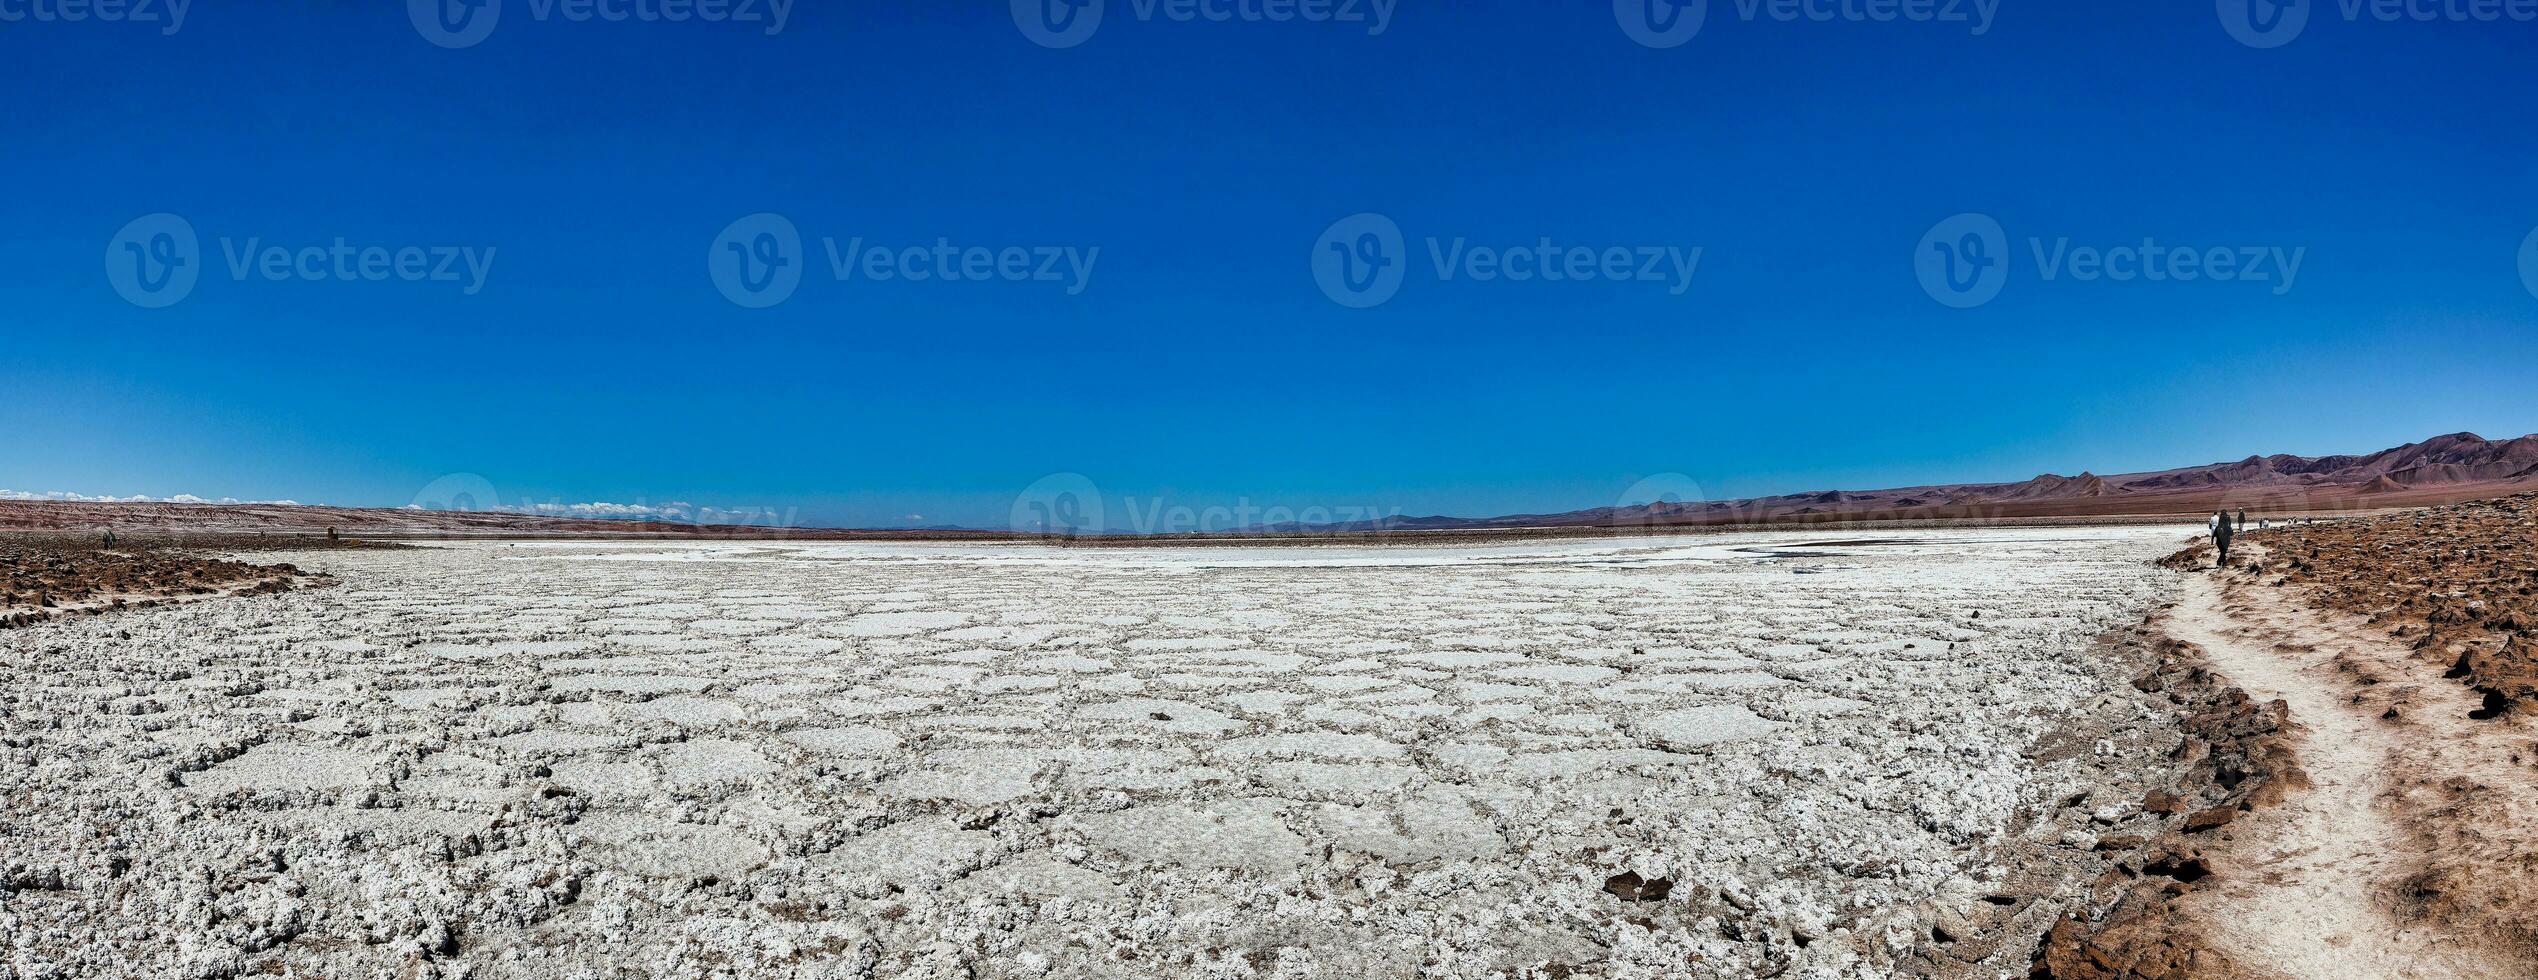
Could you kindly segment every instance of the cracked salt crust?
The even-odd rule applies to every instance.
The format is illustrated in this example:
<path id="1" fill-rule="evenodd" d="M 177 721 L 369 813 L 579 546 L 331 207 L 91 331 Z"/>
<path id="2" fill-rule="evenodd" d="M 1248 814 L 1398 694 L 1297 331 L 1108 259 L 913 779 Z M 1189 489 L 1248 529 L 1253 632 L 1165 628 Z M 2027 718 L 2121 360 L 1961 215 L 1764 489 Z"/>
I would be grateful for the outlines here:
<path id="1" fill-rule="evenodd" d="M 301 974 L 564 978 L 611 971 L 704 976 L 1488 976 L 1562 963 L 1575 975 L 1885 977 L 1928 931 L 1928 904 L 1979 893 L 2003 874 L 1990 848 L 2067 775 L 2021 754 L 2046 727 L 2108 694 L 2086 640 L 2138 617 L 2166 586 L 2144 560 L 2173 549 L 2172 531 L 1934 532 L 1804 566 L 1742 549 L 1807 542 L 1789 534 L 1427 547 L 1063 549 L 1008 545 L 543 543 L 281 556 L 340 577 L 344 587 L 58 623 L 10 634 L 0 684 L 0 834 L 13 880 L 62 880 L 62 889 L 0 893 L 0 973 L 19 976 Z M 1675 880 L 1673 899 L 1626 907 L 1601 887 L 1620 871 Z"/>

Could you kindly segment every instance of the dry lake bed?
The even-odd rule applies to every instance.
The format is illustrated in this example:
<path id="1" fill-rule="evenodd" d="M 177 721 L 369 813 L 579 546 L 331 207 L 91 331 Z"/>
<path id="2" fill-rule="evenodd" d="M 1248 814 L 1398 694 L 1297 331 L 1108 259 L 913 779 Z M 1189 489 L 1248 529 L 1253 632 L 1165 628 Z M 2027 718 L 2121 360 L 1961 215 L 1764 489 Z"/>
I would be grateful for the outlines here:
<path id="1" fill-rule="evenodd" d="M 2095 638 L 2140 619 L 2174 583 L 2148 560 L 2176 549 L 2183 529 L 2027 529 L 1899 532 L 1872 540 L 1780 533 L 1440 547 L 1055 548 L 1027 545 L 472 542 L 424 549 L 260 555 L 337 577 L 336 587 L 43 624 L 0 636 L 0 976 L 839 977 L 1884 976 L 1927 971 L 1934 924 L 1962 922 L 2020 873 L 2011 844 L 2065 831 L 2038 817 L 2089 786 L 2081 763 L 2029 751 L 2073 720 L 2136 721 Z M 1984 968 L 2024 975 L 2013 949 Z"/>

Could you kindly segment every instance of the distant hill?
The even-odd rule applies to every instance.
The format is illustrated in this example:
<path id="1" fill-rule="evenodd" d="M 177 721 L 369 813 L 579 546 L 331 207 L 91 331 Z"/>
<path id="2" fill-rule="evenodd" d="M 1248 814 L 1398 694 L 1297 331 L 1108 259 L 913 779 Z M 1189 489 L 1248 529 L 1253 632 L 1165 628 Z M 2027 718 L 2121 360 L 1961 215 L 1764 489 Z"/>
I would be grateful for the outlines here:
<path id="1" fill-rule="evenodd" d="M 2153 472 L 2103 476 L 2087 472 L 2072 476 L 2046 474 L 2021 482 L 1906 487 L 1880 490 L 1827 490 L 1736 500 L 1665 503 L 1486 518 L 1408 517 L 1333 525 L 1276 524 L 1259 530 L 1281 532 L 1587 527 L 1690 526 L 1771 523 L 2181 515 L 2227 508 L 2263 512 L 2320 511 L 2434 505 L 2538 489 L 2538 434 L 2498 442 L 2470 433 L 2456 433 L 2360 456 L 2305 457 L 2281 454 Z"/>
<path id="2" fill-rule="evenodd" d="M 1827 490 L 1738 500 L 1673 502 L 1488 518 L 1400 517 L 1358 523 L 1268 525 L 1233 533 L 1314 535 L 1422 531 L 1569 530 L 1854 522 L 1991 520 L 2187 515 L 2228 508 L 2263 514 L 2427 506 L 2538 490 L 2538 435 L 2499 441 L 2457 433 L 2361 456 L 2252 456 L 2232 462 L 2111 476 L 2046 474 L 2020 482 L 1907 487 L 1879 490 Z M 503 537 L 780 538 L 808 540 L 1037 538 L 1033 535 L 942 527 L 893 530 L 842 530 L 694 524 L 675 521 L 546 517 L 507 513 L 263 504 L 131 503 L 44 500 L 0 502 L 0 530 L 94 531 L 100 529 L 222 535 L 322 535 L 332 527 L 351 537 Z"/>
<path id="3" fill-rule="evenodd" d="M 349 508 L 287 504 L 218 504 L 0 500 L 0 530 L 160 532 L 217 535 L 322 536 L 331 528 L 349 537 L 548 537 L 882 539 L 979 537 L 987 533 L 948 528 L 864 531 L 701 524 L 650 518 L 549 517 L 506 512 L 434 510 L 411 508 Z"/>

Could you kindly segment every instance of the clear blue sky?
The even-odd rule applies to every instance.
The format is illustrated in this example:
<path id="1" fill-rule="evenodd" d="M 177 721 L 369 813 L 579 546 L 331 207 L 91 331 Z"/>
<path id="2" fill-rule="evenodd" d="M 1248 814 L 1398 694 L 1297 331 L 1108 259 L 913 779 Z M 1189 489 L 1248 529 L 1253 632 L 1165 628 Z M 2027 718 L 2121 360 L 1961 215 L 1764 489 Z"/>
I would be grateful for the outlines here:
<path id="1" fill-rule="evenodd" d="M 772 37 L 762 24 L 573 21 L 541 0 L 507 0 L 496 30 L 468 48 L 432 44 L 399 4 L 192 4 L 183 25 L 0 21 L 5 113 L 0 488 L 402 505 L 446 473 L 480 473 L 506 499 L 797 507 L 806 523 L 1002 525 L 1017 492 L 1052 473 L 1081 473 L 1116 498 L 1484 514 L 1605 505 L 1650 474 L 1683 473 L 1714 496 L 2165 467 L 2267 452 L 2366 451 L 2453 429 L 2514 436 L 2538 427 L 2538 306 L 2515 263 L 2538 218 L 2538 24 L 2351 22 L 2323 3 L 2294 42 L 2263 51 L 2233 41 L 2208 4 L 2003 3 L 1983 34 L 1964 24 L 1749 20 L 1720 0 L 1690 42 L 1665 50 L 1635 44 L 1606 3 L 1404 2 L 1379 36 L 1365 23 L 1180 22 L 1120 0 L 1080 47 L 1042 47 L 998 1 L 800 4 Z M 818 241 L 1101 249 L 1078 294 L 1066 283 L 837 280 Z M 1661 283 L 1440 280 L 1426 242 L 1703 250 L 1687 290 Z M 2044 280 L 2030 245 L 2075 244 L 2304 249 L 2294 284 Z M 493 249 L 483 282 L 276 281 L 231 273 L 225 249 L 349 244 Z M 706 263 L 725 226 L 756 211 L 783 214 L 807 241 L 800 289 L 766 310 L 727 302 Z M 1353 310 L 1324 295 L 1311 264 L 1324 230 L 1354 213 L 1381 212 L 1406 234 L 1405 284 L 1387 303 Z M 2009 280 L 1990 303 L 1955 310 L 1924 292 L 1913 262 L 1934 224 L 1973 211 L 2007 229 Z M 127 221 L 168 211 L 198 232 L 200 284 L 165 309 L 127 303 L 101 261 Z"/>

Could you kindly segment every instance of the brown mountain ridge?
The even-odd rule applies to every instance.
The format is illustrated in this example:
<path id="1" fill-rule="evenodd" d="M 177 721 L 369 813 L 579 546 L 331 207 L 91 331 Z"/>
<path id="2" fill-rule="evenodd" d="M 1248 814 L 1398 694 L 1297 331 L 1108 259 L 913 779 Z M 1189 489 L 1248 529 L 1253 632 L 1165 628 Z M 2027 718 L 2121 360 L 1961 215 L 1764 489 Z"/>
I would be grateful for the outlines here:
<path id="1" fill-rule="evenodd" d="M 1734 500 L 1654 503 L 1545 514 L 1473 519 L 1443 517 L 1409 518 L 1310 528 L 1283 526 L 1272 530 L 1378 530 L 1681 525 L 2184 515 L 2243 509 L 2252 514 L 2306 513 L 2435 505 L 2538 489 L 2538 434 L 2498 441 L 2461 431 L 2365 455 L 2300 456 L 2280 454 L 2166 470 L 2108 476 L 2044 474 L 2022 482 L 1921 486 L 1874 490 L 1820 491 Z"/>
<path id="2" fill-rule="evenodd" d="M 1668 502 L 1489 518 L 1405 517 L 1345 524 L 1263 526 L 1226 534 L 1319 534 L 1412 531 L 1674 527 L 1924 520 L 1935 521 L 2177 516 L 2244 509 L 2252 516 L 2430 506 L 2538 490 L 2538 434 L 2496 441 L 2463 431 L 2364 455 L 2301 456 L 2278 454 L 2184 468 L 2107 476 L 2043 474 L 2025 481 L 1907 487 L 1878 490 L 1827 490 L 1735 500 Z M 508 536 L 614 536 L 834 539 L 939 539 L 1040 536 L 964 529 L 863 530 L 704 525 L 675 522 L 546 517 L 504 513 L 260 504 L 202 504 L 0 501 L 0 530 L 93 531 L 108 528 L 193 534 L 321 535 L 331 527 L 350 535 L 381 537 Z"/>

